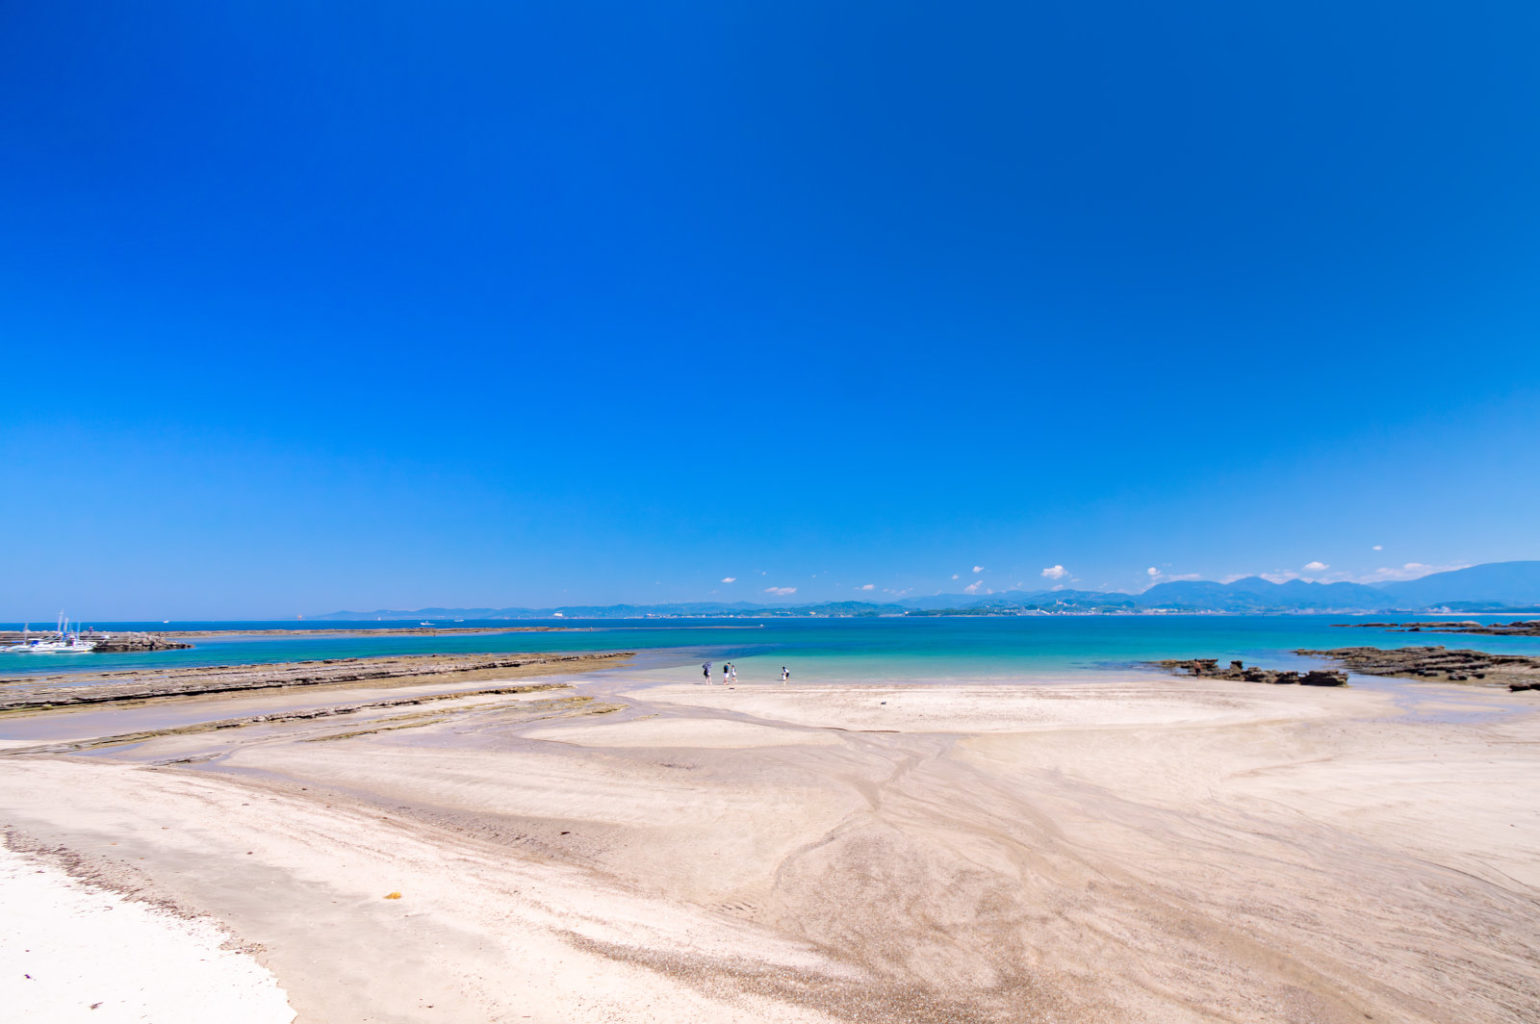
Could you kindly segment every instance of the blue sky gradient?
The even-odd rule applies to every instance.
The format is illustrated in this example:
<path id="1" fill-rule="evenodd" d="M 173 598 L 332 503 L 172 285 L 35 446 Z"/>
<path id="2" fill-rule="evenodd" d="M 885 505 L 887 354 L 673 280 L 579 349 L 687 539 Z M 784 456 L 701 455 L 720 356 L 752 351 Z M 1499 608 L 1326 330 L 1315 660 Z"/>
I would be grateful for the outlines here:
<path id="1" fill-rule="evenodd" d="M 348 13 L 298 3 L 109 5 L 62 2 L 0 12 L 0 320 L 8 382 L 0 401 L 1 617 L 242 617 L 363 608 L 725 599 L 813 599 L 1049 585 L 1138 589 L 1157 578 L 1261 572 L 1361 579 L 1540 554 L 1540 131 L 1540 9 L 1524 4 L 839 4 L 384 4 Z"/>

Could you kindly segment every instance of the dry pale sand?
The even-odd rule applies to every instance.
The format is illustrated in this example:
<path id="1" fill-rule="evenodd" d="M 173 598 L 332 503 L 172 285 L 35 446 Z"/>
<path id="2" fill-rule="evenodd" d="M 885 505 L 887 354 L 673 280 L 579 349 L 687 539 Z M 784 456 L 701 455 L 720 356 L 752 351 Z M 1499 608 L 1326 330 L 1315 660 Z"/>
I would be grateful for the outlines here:
<path id="1" fill-rule="evenodd" d="M 34 714 L 0 720 L 0 814 L 12 843 L 67 848 L 91 877 L 222 922 L 276 975 L 301 1021 L 584 1021 L 1531 1022 L 1540 1018 L 1540 717 L 1534 696 L 1430 685 L 1396 693 L 1141 677 L 1116 682 L 936 687 L 701 686 L 612 673 L 555 691 L 457 697 L 405 710 L 373 700 L 340 717 L 282 717 L 294 696 L 242 697 L 235 721 L 228 701 L 180 701 L 166 727 L 114 742 L 111 715 Z"/>

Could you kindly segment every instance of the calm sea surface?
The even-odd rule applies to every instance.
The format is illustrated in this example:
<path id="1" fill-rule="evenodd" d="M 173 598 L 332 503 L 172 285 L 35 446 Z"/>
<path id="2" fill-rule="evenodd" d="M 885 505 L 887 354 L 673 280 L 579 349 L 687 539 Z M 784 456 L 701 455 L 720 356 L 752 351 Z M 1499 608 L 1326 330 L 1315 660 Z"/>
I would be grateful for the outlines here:
<path id="1" fill-rule="evenodd" d="M 99 630 L 300 628 L 316 635 L 191 637 L 194 649 L 134 654 L 0 654 L 0 677 L 45 673 L 246 664 L 385 655 L 628 650 L 640 652 L 639 665 L 649 670 L 678 670 L 683 678 L 700 676 L 700 662 L 732 660 L 745 683 L 775 679 L 785 664 L 797 681 L 946 681 L 1012 680 L 1097 674 L 1153 659 L 1197 657 L 1236 658 L 1274 668 L 1308 664 L 1292 650 L 1360 645 L 1386 647 L 1432 644 L 1496 652 L 1540 654 L 1540 637 L 1500 637 L 1401 633 L 1366 628 L 1333 628 L 1332 623 L 1373 621 L 1367 616 L 1068 616 L 809 619 L 565 620 L 514 623 L 465 621 L 458 626 L 553 625 L 562 631 L 448 636 L 326 636 L 326 630 L 401 627 L 403 622 L 96 623 Z M 1503 616 L 1462 616 L 1500 622 Z"/>

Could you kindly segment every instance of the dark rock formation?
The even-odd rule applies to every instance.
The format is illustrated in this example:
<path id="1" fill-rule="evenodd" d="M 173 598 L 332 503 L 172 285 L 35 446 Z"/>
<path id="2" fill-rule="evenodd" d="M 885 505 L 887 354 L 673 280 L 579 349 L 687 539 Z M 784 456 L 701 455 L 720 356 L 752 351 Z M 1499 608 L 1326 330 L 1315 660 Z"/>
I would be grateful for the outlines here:
<path id="1" fill-rule="evenodd" d="M 1227 669 L 1218 668 L 1218 659 L 1188 659 L 1184 660 L 1164 660 L 1154 663 L 1171 672 L 1205 678 L 1224 679 L 1277 685 L 1284 684 L 1298 684 L 1316 686 L 1342 686 L 1347 684 L 1347 674 L 1339 671 L 1325 671 L 1313 670 L 1305 672 L 1265 669 L 1255 666 L 1247 668 L 1241 660 L 1232 660 Z"/>
<path id="2" fill-rule="evenodd" d="M 1361 674 L 1468 683 L 1492 686 L 1507 686 L 1511 691 L 1540 690 L 1540 657 L 1495 654 L 1465 649 L 1449 650 L 1441 646 L 1388 649 L 1369 647 L 1350 647 L 1322 651 L 1306 650 L 1297 651 L 1300 655 L 1330 658 Z"/>

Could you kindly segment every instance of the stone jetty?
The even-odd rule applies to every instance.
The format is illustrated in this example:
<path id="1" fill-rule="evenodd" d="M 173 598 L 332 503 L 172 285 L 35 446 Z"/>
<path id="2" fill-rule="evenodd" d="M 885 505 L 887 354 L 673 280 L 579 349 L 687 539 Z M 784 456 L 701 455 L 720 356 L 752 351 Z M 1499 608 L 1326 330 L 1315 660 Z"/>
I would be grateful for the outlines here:
<path id="1" fill-rule="evenodd" d="M 143 632 L 123 632 L 107 633 L 87 632 L 81 634 L 81 639 L 93 644 L 94 653 L 113 653 L 136 652 L 192 648 L 193 644 L 169 638 L 165 635 Z M 58 635 L 52 630 L 36 630 L 25 633 L 21 631 L 0 631 L 0 646 L 23 643 L 28 640 L 49 639 Z"/>

